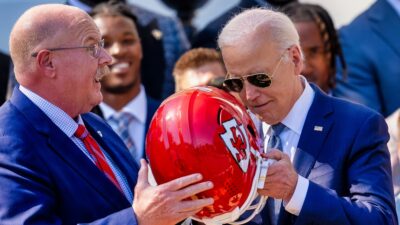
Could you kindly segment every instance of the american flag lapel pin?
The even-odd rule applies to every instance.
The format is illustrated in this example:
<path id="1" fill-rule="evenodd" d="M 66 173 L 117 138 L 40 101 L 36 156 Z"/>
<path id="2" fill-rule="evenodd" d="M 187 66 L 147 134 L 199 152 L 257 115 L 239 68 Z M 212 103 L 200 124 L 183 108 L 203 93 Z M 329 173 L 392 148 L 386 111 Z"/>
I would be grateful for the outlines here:
<path id="1" fill-rule="evenodd" d="M 314 126 L 314 131 L 322 132 L 323 131 L 323 127 L 321 126 Z"/>

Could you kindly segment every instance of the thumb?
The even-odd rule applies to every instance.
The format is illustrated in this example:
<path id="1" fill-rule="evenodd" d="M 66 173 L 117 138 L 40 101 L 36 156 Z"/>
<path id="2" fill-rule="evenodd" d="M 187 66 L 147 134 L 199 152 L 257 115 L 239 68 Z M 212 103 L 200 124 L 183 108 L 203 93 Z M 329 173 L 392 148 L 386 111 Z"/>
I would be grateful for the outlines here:
<path id="1" fill-rule="evenodd" d="M 141 159 L 140 162 L 141 166 L 139 172 L 138 171 L 138 176 L 137 185 L 135 186 L 145 186 L 143 187 L 150 185 L 148 181 L 148 167 L 147 162 L 143 159 Z"/>

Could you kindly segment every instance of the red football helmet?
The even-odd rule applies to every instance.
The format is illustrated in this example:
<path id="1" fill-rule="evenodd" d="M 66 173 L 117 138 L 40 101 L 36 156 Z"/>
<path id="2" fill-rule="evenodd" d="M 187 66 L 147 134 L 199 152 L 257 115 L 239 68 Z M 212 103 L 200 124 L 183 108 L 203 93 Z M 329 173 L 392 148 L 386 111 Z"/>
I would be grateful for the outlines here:
<path id="1" fill-rule="evenodd" d="M 260 197 L 256 205 L 251 206 L 252 202 L 258 197 L 257 189 L 260 173 L 264 173 L 263 178 L 265 179 L 266 170 L 261 168 L 262 160 L 260 153 L 260 140 L 256 129 L 244 106 L 231 95 L 222 90 L 211 87 L 196 87 L 175 94 L 164 101 L 156 112 L 151 122 L 146 139 L 146 151 L 152 172 L 157 183 L 161 184 L 180 177 L 194 173 L 201 173 L 204 180 L 213 181 L 214 188 L 191 197 L 194 199 L 199 198 L 213 197 L 214 205 L 204 208 L 192 218 L 207 224 L 219 224 L 228 223 L 241 224 L 248 221 L 261 210 L 265 203 L 266 197 Z M 252 216 L 242 221 L 235 222 L 246 210 L 253 210 Z M 263 179 L 260 184 L 264 184 Z"/>

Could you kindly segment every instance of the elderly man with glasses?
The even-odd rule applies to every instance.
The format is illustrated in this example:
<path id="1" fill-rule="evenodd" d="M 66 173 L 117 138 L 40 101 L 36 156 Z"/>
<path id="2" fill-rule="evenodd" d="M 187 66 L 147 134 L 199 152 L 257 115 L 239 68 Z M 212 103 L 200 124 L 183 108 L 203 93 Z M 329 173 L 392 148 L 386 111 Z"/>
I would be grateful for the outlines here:
<path id="1" fill-rule="evenodd" d="M 10 51 L 15 67 L 16 78 L 20 85 L 14 92 L 11 98 L 0 109 L 0 224 L 156 224 L 174 224 L 196 213 L 204 207 L 213 203 L 213 199 L 203 199 L 189 200 L 188 197 L 212 188 L 212 183 L 201 181 L 201 174 L 193 174 L 153 187 L 148 183 L 147 164 L 142 159 L 140 170 L 129 154 L 123 142 L 102 119 L 88 112 L 102 100 L 100 79 L 108 72 L 107 66 L 111 61 L 110 55 L 104 50 L 100 32 L 89 15 L 75 7 L 55 4 L 35 6 L 25 12 L 17 21 L 10 35 Z"/>
<path id="2" fill-rule="evenodd" d="M 261 214 L 261 218 L 256 218 L 260 224 L 360 224 L 397 224 L 391 179 L 390 160 L 386 144 L 388 140 L 387 127 L 383 117 L 366 107 L 328 96 L 313 84 L 309 84 L 300 73 L 303 67 L 303 57 L 299 43 L 299 36 L 295 27 L 288 17 L 281 13 L 265 9 L 249 9 L 231 19 L 221 32 L 218 41 L 228 73 L 224 83 L 227 88 L 238 93 L 243 102 L 262 122 L 261 135 L 264 139 L 265 158 L 277 160 L 269 167 L 264 187 L 258 193 L 270 197 L 265 208 Z"/>

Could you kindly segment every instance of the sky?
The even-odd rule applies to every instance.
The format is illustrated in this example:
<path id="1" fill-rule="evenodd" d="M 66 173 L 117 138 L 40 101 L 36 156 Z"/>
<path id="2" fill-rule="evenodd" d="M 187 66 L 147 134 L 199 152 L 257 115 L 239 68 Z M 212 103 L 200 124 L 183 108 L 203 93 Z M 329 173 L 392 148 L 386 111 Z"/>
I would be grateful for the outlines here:
<path id="1" fill-rule="evenodd" d="M 34 5 L 46 3 L 62 3 L 66 0 L 0 0 L 0 50 L 4 52 L 8 52 L 8 37 L 13 25 L 17 19 L 25 10 Z M 321 5 L 326 8 L 333 18 L 336 26 L 338 28 L 348 23 L 356 16 L 371 5 L 375 0 L 299 0 L 302 2 L 316 3 Z M 240 0 L 209 0 L 207 4 L 197 11 L 196 16 L 193 22 L 196 27 L 200 30 L 208 23 L 226 10 L 230 8 Z M 159 0 L 127 0 L 133 3 L 154 11 L 164 15 L 175 16 L 175 12 L 170 9 Z"/>

